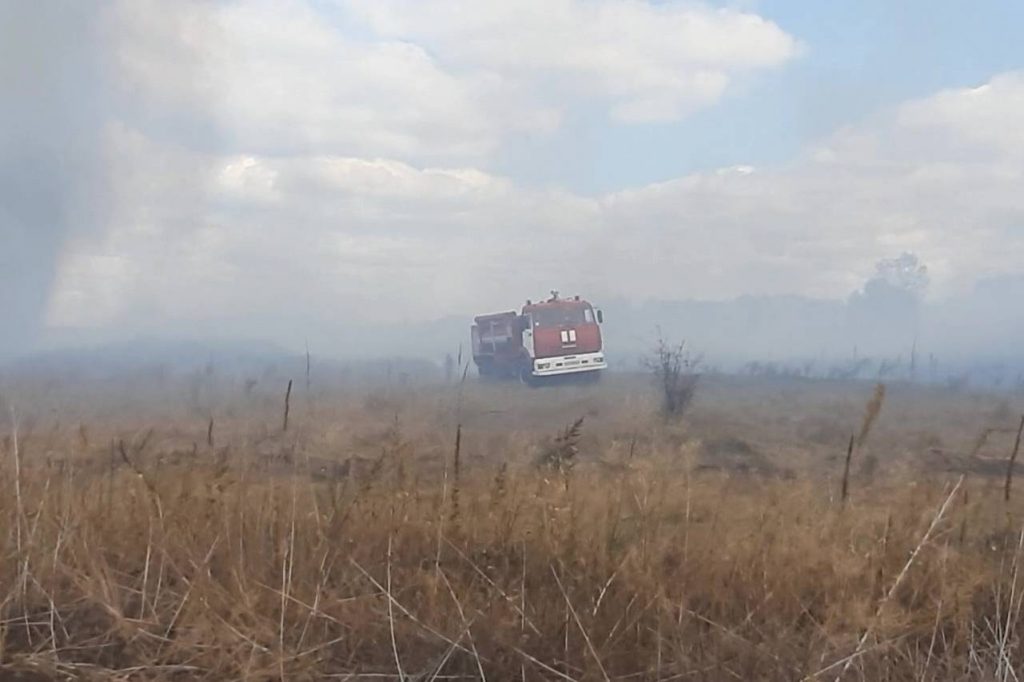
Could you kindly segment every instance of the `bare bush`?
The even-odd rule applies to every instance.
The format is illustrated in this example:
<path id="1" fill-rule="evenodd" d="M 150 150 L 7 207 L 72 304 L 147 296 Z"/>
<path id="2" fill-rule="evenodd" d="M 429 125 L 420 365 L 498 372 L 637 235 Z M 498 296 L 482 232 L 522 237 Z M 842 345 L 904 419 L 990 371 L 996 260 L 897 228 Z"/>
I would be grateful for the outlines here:
<path id="1" fill-rule="evenodd" d="M 652 356 L 646 359 L 645 364 L 653 375 L 661 397 L 661 411 L 666 418 L 672 419 L 681 417 L 690 406 L 695 396 L 700 377 L 699 369 L 701 361 L 700 357 L 691 355 L 684 341 L 677 344 L 670 343 L 660 334 Z"/>

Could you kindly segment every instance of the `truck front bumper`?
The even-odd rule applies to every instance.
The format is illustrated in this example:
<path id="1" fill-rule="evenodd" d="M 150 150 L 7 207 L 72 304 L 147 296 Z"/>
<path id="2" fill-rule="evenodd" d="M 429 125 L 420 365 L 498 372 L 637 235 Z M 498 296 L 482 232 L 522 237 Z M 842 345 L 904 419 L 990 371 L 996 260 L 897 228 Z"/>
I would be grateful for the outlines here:
<path id="1" fill-rule="evenodd" d="M 563 375 L 607 369 L 607 364 L 603 352 L 598 352 L 537 359 L 533 361 L 532 376 L 541 377 Z"/>

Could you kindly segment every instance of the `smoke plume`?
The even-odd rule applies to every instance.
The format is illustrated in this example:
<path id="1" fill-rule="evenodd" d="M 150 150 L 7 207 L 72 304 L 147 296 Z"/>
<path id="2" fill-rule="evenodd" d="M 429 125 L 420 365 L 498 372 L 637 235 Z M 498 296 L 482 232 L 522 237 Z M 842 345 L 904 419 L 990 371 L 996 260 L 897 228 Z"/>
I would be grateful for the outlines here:
<path id="1" fill-rule="evenodd" d="M 37 338 L 63 243 L 73 230 L 86 229 L 97 222 L 103 206 L 101 150 L 101 133 L 107 101 L 100 1 L 83 0 L 72 3 L 42 1 L 0 3 L 0 86 L 4 95 L 4 106 L 0 110 L 0 317 L 3 321 L 0 336 L 0 353 L 18 352 L 30 346 Z"/>

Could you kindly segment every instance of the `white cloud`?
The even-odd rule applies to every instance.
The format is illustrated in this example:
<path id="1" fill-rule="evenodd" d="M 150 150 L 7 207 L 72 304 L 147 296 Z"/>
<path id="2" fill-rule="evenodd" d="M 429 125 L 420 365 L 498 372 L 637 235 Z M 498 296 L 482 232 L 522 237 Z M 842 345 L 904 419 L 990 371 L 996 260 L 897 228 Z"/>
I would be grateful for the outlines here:
<path id="1" fill-rule="evenodd" d="M 154 0 L 120 0 L 108 21 L 125 96 L 148 118 L 202 136 L 200 147 L 270 155 L 313 154 L 392 158 L 430 163 L 488 159 L 512 133 L 554 133 L 567 109 L 591 106 L 606 107 L 615 118 L 628 121 L 672 120 L 718 101 L 738 74 L 781 65 L 797 53 L 796 42 L 780 28 L 756 15 L 689 4 L 650 4 L 632 0 L 402 3 L 386 0 L 339 2 L 337 12 L 322 11 L 302 0 L 258 0 L 209 3 L 192 0 L 164 4 Z"/>
<path id="2" fill-rule="evenodd" d="M 445 158 L 478 157 L 494 151 L 504 132 L 523 126 L 536 129 L 552 126 L 551 114 L 505 96 L 496 80 L 486 74 L 453 74 L 441 68 L 421 46 L 398 40 L 357 40 L 302 0 L 254 0 L 250 2 L 204 3 L 189 0 L 171 4 L 145 0 L 123 0 L 110 17 L 124 91 L 147 116 L 160 122 L 177 120 L 207 130 L 210 147 L 275 155 L 311 153 L 418 158 L 441 156 Z"/>
<path id="3" fill-rule="evenodd" d="M 977 152 L 1019 156 L 1024 154 L 1024 128 L 1021 124 L 1021 114 L 1024 110 L 1024 72 L 1011 72 L 994 77 L 987 83 L 975 88 L 947 90 L 925 99 L 908 103 L 899 110 L 899 121 L 904 127 L 952 140 Z"/>
<path id="4" fill-rule="evenodd" d="M 633 122 L 673 120 L 719 100 L 735 75 L 751 70 L 776 67 L 793 58 L 799 51 L 798 43 L 777 25 L 755 14 L 682 2 L 651 3 L 628 0 L 520 0 L 516 2 L 489 0 L 467 3 L 454 0 L 426 3 L 415 0 L 341 0 L 340 4 L 361 14 L 379 35 L 425 44 L 444 63 L 458 70 L 487 69 L 512 82 L 525 83 L 555 101 L 569 94 L 608 102 L 615 118 Z"/>

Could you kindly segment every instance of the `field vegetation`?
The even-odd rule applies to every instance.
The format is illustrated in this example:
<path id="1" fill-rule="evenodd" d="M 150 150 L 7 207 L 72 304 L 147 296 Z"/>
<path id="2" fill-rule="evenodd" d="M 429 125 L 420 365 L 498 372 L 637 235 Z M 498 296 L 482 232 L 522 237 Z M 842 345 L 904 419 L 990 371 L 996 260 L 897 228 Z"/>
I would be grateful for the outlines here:
<path id="1" fill-rule="evenodd" d="M 666 417 L 658 385 L 647 376 L 611 375 L 599 385 L 542 390 L 474 382 L 424 383 L 403 377 L 356 386 L 296 376 L 284 425 L 285 380 L 274 376 L 257 381 L 208 374 L 193 377 L 141 376 L 116 381 L 23 379 L 8 381 L 0 455 L 0 663 L 5 679 L 494 680 L 1013 680 L 1024 668 L 1021 629 L 1024 494 L 1006 477 L 1023 406 L 1012 397 L 859 382 L 702 377 L 683 414 Z"/>

